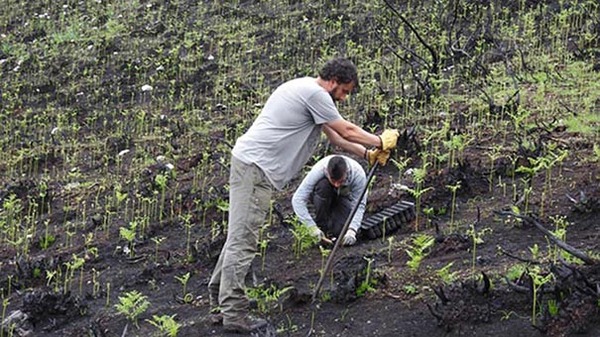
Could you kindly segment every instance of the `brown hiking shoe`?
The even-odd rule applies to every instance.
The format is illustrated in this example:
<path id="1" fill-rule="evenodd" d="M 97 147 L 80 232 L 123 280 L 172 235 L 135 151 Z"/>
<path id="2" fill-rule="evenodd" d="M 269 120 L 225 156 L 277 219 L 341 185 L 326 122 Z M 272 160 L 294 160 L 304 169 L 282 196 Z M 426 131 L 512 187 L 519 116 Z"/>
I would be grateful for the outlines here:
<path id="1" fill-rule="evenodd" d="M 224 322 L 224 330 L 227 332 L 242 333 L 246 333 L 246 334 L 261 328 L 267 325 L 267 321 L 263 319 L 257 318 L 248 315 L 238 320 L 228 320 Z"/>

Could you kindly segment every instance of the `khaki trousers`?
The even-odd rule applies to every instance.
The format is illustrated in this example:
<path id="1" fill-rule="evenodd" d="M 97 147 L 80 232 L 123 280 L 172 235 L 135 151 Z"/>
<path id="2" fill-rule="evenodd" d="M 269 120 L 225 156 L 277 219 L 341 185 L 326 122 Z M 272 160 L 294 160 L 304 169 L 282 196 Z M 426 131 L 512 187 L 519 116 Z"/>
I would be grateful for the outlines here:
<path id="1" fill-rule="evenodd" d="M 264 224 L 271 200 L 273 188 L 263 171 L 257 166 L 253 164 L 245 164 L 232 155 L 230 177 L 228 228 L 227 237 L 208 285 L 211 308 L 219 306 L 224 315 L 224 322 L 239 320 L 248 313 L 248 299 L 245 293 L 245 279 L 252 261 L 258 250 L 258 236 L 260 227 Z"/>

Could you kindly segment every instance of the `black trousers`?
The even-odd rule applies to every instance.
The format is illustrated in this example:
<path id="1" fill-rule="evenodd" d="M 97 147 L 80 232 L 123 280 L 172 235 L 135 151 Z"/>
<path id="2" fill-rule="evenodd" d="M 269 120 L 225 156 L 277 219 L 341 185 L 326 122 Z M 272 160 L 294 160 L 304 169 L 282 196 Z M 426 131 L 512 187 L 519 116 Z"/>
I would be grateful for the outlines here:
<path id="1" fill-rule="evenodd" d="M 344 188 L 337 189 L 333 187 L 327 178 L 325 177 L 316 184 L 312 196 L 312 201 L 315 208 L 315 221 L 320 229 L 330 238 L 338 238 L 343 227 L 352 209 L 352 203 L 348 193 L 344 193 Z"/>

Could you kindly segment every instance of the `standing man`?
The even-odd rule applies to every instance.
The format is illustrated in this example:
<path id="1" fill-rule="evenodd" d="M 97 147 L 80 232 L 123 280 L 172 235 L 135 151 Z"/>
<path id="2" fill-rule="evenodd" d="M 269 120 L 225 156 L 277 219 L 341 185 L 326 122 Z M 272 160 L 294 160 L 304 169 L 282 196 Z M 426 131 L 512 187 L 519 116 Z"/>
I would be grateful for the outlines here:
<path id="1" fill-rule="evenodd" d="M 302 223 L 309 227 L 312 233 L 321 240 L 330 240 L 326 238 L 339 238 L 346 221 L 354 207 L 359 204 L 347 231 L 342 240 L 343 245 L 349 246 L 356 244 L 356 234 L 361 224 L 367 200 L 367 192 L 360 198 L 367 185 L 367 180 L 365 172 L 360 164 L 351 158 L 340 155 L 331 155 L 322 159 L 315 164 L 303 180 L 292 197 L 292 204 L 294 211 Z M 308 209 L 309 202 L 313 204 L 315 211 L 315 218 L 312 217 Z M 381 157 L 381 164 L 385 164 L 386 158 Z M 389 157 L 389 152 L 385 151 L 385 152 Z"/>
<path id="2" fill-rule="evenodd" d="M 339 58 L 327 62 L 321 70 L 317 78 L 305 77 L 292 80 L 280 85 L 271 95 L 257 118 L 245 134 L 238 138 L 232 152 L 229 182 L 229 210 L 227 238 L 208 285 L 211 310 L 211 322 L 218 323 L 222 319 L 225 330 L 229 332 L 248 333 L 267 324 L 265 320 L 249 316 L 248 300 L 245 294 L 245 277 L 258 249 L 258 235 L 260 226 L 264 223 L 270 204 L 273 188 L 280 190 L 298 173 L 312 155 L 320 139 L 322 129 L 331 143 L 349 152 L 373 161 L 381 154 L 394 148 L 399 134 L 397 130 L 386 130 L 378 137 L 343 119 L 336 108 L 335 101 L 343 101 L 352 90 L 359 85 L 356 67 L 350 60 Z M 377 147 L 370 151 L 364 146 Z"/>

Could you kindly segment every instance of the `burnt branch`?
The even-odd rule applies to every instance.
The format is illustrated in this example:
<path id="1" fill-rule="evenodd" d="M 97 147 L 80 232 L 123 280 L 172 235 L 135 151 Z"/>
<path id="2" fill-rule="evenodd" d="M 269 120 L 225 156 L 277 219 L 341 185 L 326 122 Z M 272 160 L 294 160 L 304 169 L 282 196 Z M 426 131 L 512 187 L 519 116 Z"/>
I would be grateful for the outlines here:
<path id="1" fill-rule="evenodd" d="M 599 296 L 598 289 L 600 285 L 589 280 L 588 276 L 575 266 L 569 263 L 559 256 L 558 259 L 561 263 L 564 268 L 557 268 L 557 270 L 562 270 L 567 269 L 568 271 L 566 274 L 567 276 L 562 278 L 565 279 L 571 277 L 575 280 L 578 281 L 576 286 L 581 292 L 590 296 Z M 563 271 L 563 276 L 565 273 Z"/>
<path id="2" fill-rule="evenodd" d="M 507 285 L 517 293 L 528 294 L 530 293 L 530 289 L 528 287 L 519 285 L 512 281 L 507 277 L 505 276 L 504 278 Z"/>
<path id="3" fill-rule="evenodd" d="M 521 49 L 517 49 L 517 51 L 519 54 L 521 63 L 521 67 L 525 70 L 531 72 L 532 72 L 532 70 L 529 66 L 526 61 L 525 56 L 522 50 Z"/>
<path id="4" fill-rule="evenodd" d="M 396 50 L 389 45 L 381 35 L 378 30 L 374 31 L 376 37 L 382 44 L 386 46 L 387 49 L 398 58 L 404 62 L 408 64 L 412 64 L 408 57 L 403 56 L 399 54 Z M 402 49 L 406 50 L 406 48 L 402 47 Z"/>
<path id="5" fill-rule="evenodd" d="M 434 292 L 441 301 L 443 305 L 446 305 L 449 301 L 449 300 L 445 294 L 442 287 L 437 288 L 439 289 L 433 288 Z"/>
<path id="6" fill-rule="evenodd" d="M 515 112 L 520 104 L 520 90 L 514 74 L 511 69 L 511 68 L 506 61 L 505 65 L 507 69 L 507 73 L 510 75 L 513 80 L 513 84 L 515 88 L 515 92 L 507 98 L 506 102 L 502 105 L 497 105 L 493 97 L 488 94 L 481 86 L 477 86 L 477 90 L 484 94 L 487 103 L 492 114 L 501 114 L 506 111 L 507 112 Z M 483 65 L 479 64 L 479 67 L 485 69 L 485 72 L 488 73 L 487 69 Z"/>
<path id="7" fill-rule="evenodd" d="M 523 258 L 515 255 L 507 251 L 500 247 L 500 249 L 499 247 L 500 253 L 513 259 L 515 259 L 521 262 L 522 262 L 535 265 L 540 263 L 540 262 L 529 259 Z"/>
<path id="8" fill-rule="evenodd" d="M 446 35 L 447 37 L 447 49 L 454 60 L 458 60 L 463 58 L 472 59 L 475 46 L 478 39 L 482 34 L 483 29 L 480 21 L 476 23 L 477 28 L 473 31 L 465 33 L 466 24 L 459 24 L 459 17 L 461 22 L 465 19 L 469 22 L 469 20 L 459 15 L 459 10 L 461 7 L 461 2 L 458 0 L 453 4 L 448 5 L 453 7 L 452 11 L 448 10 L 448 14 L 451 18 L 446 20 L 446 26 L 448 27 Z M 463 45 L 461 44 L 460 37 L 467 34 L 469 35 Z M 478 15 L 474 13 L 473 17 L 478 17 Z"/>
<path id="9" fill-rule="evenodd" d="M 406 57 L 400 57 L 389 44 L 385 43 L 379 34 L 378 39 L 384 43 L 389 50 L 402 60 L 407 63 L 412 65 L 412 63 L 417 63 L 419 66 L 428 67 L 428 63 L 426 59 L 419 55 L 412 49 L 408 48 L 402 44 L 402 38 L 398 36 L 396 30 L 392 30 L 386 31 L 393 39 L 392 43 L 395 43 L 394 47 L 398 47 L 408 54 Z M 394 26 L 390 23 L 386 23 L 392 26 Z"/>
<path id="10" fill-rule="evenodd" d="M 386 4 L 399 19 L 413 32 L 420 43 L 428 50 L 430 54 L 432 59 L 432 63 L 430 67 L 431 73 L 435 74 L 439 74 L 439 58 L 436 51 L 423 39 L 419 33 L 410 22 L 391 5 L 388 0 L 383 0 Z"/>
<path id="11" fill-rule="evenodd" d="M 481 274 L 482 274 L 482 278 L 483 284 L 482 282 L 482 287 L 478 287 L 477 289 L 480 294 L 489 294 L 491 287 L 491 282 L 489 278 L 486 273 L 482 271 Z"/>
<path id="12" fill-rule="evenodd" d="M 537 229 L 543 233 L 546 237 L 560 248 L 572 255 L 583 261 L 585 264 L 592 265 L 596 264 L 598 261 L 590 257 L 584 252 L 572 246 L 561 240 L 544 227 L 544 225 L 532 217 L 518 214 L 508 211 L 496 211 L 497 214 L 503 216 L 514 216 L 534 225 Z"/>
<path id="13" fill-rule="evenodd" d="M 437 309 L 432 307 L 429 303 L 426 303 L 427 306 L 430 312 L 438 321 L 438 322 L 443 320 L 443 316 L 442 315 Z"/>

